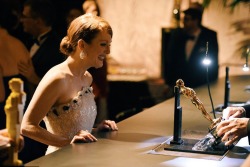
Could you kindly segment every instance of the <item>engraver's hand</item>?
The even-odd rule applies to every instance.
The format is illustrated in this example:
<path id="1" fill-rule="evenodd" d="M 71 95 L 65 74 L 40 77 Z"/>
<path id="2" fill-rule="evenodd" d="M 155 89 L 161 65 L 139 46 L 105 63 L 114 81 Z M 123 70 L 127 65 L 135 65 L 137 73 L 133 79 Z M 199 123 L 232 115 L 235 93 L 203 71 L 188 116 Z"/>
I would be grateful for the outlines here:
<path id="1" fill-rule="evenodd" d="M 225 145 L 230 145 L 234 143 L 236 141 L 242 138 L 243 137 L 247 136 L 247 126 L 249 119 L 250 118 L 234 118 L 232 119 L 223 121 L 219 123 L 216 130 L 217 130 L 217 135 L 219 136 L 223 136 L 221 140 L 223 142 L 225 142 Z"/>
<path id="2" fill-rule="evenodd" d="M 225 120 L 233 118 L 238 118 L 245 117 L 246 112 L 244 108 L 242 107 L 227 107 L 227 108 L 223 110 L 223 117 Z"/>

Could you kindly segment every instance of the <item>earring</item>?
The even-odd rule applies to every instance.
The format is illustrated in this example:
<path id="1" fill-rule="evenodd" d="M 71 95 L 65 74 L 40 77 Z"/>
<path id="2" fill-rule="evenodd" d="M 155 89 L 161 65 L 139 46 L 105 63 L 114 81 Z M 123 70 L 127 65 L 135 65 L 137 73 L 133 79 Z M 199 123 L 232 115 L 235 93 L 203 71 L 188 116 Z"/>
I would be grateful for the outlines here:
<path id="1" fill-rule="evenodd" d="M 85 55 L 85 54 L 82 50 L 80 54 L 80 59 L 83 59 Z"/>

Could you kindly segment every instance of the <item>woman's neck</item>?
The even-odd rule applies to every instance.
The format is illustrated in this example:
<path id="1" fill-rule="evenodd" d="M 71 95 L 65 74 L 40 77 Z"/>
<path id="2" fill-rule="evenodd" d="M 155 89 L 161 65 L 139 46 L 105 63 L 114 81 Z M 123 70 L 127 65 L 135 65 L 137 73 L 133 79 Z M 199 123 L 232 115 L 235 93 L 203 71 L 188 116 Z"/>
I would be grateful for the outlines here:
<path id="1" fill-rule="evenodd" d="M 70 56 L 69 56 L 66 61 L 67 67 L 68 65 L 70 72 L 71 70 L 72 75 L 76 77 L 82 77 L 85 73 L 87 70 L 87 68 L 84 68 L 84 63 L 74 59 Z"/>

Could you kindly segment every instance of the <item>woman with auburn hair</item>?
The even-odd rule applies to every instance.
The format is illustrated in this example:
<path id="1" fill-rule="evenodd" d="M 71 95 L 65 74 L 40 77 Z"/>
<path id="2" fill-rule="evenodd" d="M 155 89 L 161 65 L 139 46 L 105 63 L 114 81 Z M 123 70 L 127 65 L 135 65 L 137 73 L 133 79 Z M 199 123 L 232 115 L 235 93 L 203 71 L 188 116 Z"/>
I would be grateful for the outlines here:
<path id="1" fill-rule="evenodd" d="M 93 90 L 91 86 L 92 82 L 92 76 L 87 70 L 92 67 L 99 68 L 103 66 L 103 61 L 110 52 L 110 46 L 113 33 L 109 23 L 102 18 L 91 14 L 85 14 L 80 16 L 72 21 L 67 31 L 67 35 L 62 39 L 60 47 L 61 52 L 68 56 L 66 60 L 50 69 L 40 82 L 31 101 L 23 118 L 21 129 L 21 133 L 26 136 L 43 143 L 49 145 L 46 154 L 50 153 L 62 147 L 75 142 L 94 142 L 98 140 L 91 134 L 92 131 L 98 131 L 107 129 L 112 130 L 118 130 L 116 123 L 110 120 L 104 120 L 95 128 L 93 128 L 97 112 L 94 97 Z M 39 126 L 39 123 L 44 119 L 47 130 Z"/>

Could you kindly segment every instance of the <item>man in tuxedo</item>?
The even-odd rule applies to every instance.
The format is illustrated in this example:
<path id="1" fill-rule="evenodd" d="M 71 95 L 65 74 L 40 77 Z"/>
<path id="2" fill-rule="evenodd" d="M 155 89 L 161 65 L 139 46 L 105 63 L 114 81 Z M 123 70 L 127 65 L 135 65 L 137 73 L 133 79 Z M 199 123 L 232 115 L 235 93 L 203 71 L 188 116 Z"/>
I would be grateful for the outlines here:
<path id="1" fill-rule="evenodd" d="M 29 82 L 29 93 L 27 97 L 27 101 L 29 102 L 37 86 L 42 78 L 49 69 L 56 65 L 60 63 L 64 60 L 64 56 L 60 53 L 59 49 L 61 40 L 60 38 L 53 29 L 54 18 L 55 14 L 55 9 L 52 3 L 48 0 L 25 0 L 24 4 L 21 21 L 23 25 L 24 31 L 28 33 L 32 36 L 34 40 L 34 44 L 30 47 L 30 60 L 28 63 L 20 62 L 18 66 L 20 74 L 26 77 Z M 42 144 L 35 141 L 26 137 L 25 138 L 25 147 L 21 153 L 20 157 L 25 163 L 44 155 L 47 148 L 47 145 Z M 41 122 L 41 126 L 45 127 L 44 122 Z"/>
<path id="2" fill-rule="evenodd" d="M 216 32 L 205 27 L 201 25 L 203 11 L 197 8 L 191 8 L 183 11 L 184 15 L 183 28 L 178 28 L 172 31 L 167 50 L 167 54 L 165 59 L 166 69 L 166 83 L 169 87 L 172 95 L 173 95 L 173 86 L 175 86 L 176 80 L 181 79 L 185 82 L 188 87 L 197 87 L 207 83 L 207 67 L 203 65 L 203 61 L 206 56 L 206 51 L 208 51 L 207 54 L 208 58 L 211 60 L 211 64 L 208 67 L 209 80 L 212 81 L 216 80 L 218 77 L 218 49 L 217 34 Z M 208 42 L 208 48 L 206 47 Z"/>
<path id="3" fill-rule="evenodd" d="M 30 34 L 34 40 L 34 42 L 30 49 L 30 56 L 32 61 L 28 64 L 20 63 L 19 67 L 20 73 L 24 75 L 33 86 L 34 90 L 41 79 L 50 68 L 58 64 L 64 60 L 64 56 L 60 52 L 59 50 L 61 39 L 56 33 L 53 29 L 53 25 L 55 13 L 53 4 L 47 0 L 25 0 L 21 21 L 25 32 Z"/>

